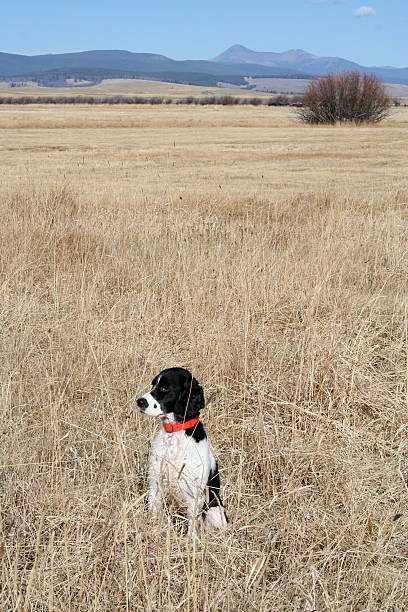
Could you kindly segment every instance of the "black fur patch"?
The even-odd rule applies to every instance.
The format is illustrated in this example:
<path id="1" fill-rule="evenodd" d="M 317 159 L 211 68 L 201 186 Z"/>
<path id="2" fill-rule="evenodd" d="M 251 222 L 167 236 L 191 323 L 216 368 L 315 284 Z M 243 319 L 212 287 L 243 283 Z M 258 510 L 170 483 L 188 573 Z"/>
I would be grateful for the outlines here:
<path id="1" fill-rule="evenodd" d="M 208 502 L 204 504 L 201 512 L 204 519 L 207 512 L 210 508 L 219 506 L 223 506 L 222 501 L 220 497 L 220 478 L 218 468 L 218 463 L 216 462 L 215 470 L 210 472 L 207 484 L 208 492 L 209 493 Z M 225 517 L 228 524 L 229 520 L 225 512 Z"/>
<path id="2" fill-rule="evenodd" d="M 192 436 L 195 441 L 197 443 L 204 439 L 208 438 L 207 437 L 203 424 L 199 421 L 197 424 L 192 427 L 185 429 L 185 433 L 189 436 Z"/>
<path id="3" fill-rule="evenodd" d="M 209 498 L 208 507 L 213 507 L 217 505 L 222 505 L 220 498 L 220 478 L 218 470 L 218 464 L 216 463 L 215 471 L 210 472 L 207 484 L 208 489 L 209 493 Z"/>
<path id="4" fill-rule="evenodd" d="M 166 414 L 173 413 L 176 422 L 181 422 L 191 420 L 199 415 L 205 404 L 203 389 L 189 371 L 183 368 L 169 368 L 161 372 L 152 380 L 152 389 L 150 393 L 160 406 L 162 412 Z"/>

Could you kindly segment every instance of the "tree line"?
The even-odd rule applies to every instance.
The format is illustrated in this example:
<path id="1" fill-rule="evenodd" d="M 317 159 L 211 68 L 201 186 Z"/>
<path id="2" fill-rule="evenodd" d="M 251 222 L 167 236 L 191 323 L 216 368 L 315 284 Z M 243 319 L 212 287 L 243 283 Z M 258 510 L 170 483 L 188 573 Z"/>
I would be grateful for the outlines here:
<path id="1" fill-rule="evenodd" d="M 298 96 L 290 98 L 284 95 L 279 95 L 271 97 L 241 97 L 228 95 L 220 96 L 205 96 L 199 97 L 191 96 L 187 96 L 180 98 L 172 98 L 160 96 L 147 97 L 139 96 L 124 96 L 120 95 L 104 96 L 87 96 L 83 95 L 71 96 L 34 96 L 24 95 L 19 97 L 5 96 L 0 96 L 0 104 L 65 104 L 113 105 L 118 104 L 141 105 L 181 104 L 192 105 L 246 105 L 259 106 L 263 105 L 270 106 L 287 106 L 299 102 L 302 96 Z"/>

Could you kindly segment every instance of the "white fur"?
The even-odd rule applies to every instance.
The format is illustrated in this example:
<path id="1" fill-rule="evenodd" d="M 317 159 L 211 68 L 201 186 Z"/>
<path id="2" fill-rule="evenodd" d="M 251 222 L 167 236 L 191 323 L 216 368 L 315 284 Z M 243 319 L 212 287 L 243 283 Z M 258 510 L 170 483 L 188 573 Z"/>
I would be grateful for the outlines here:
<path id="1" fill-rule="evenodd" d="M 142 397 L 148 401 L 148 408 L 144 410 L 144 413 L 151 416 L 161 416 L 164 414 L 163 413 L 158 402 L 154 399 L 150 392 L 146 392 Z"/>
<path id="2" fill-rule="evenodd" d="M 192 435 L 188 435 L 185 430 L 167 432 L 162 427 L 154 437 L 150 452 L 148 471 L 148 504 L 151 515 L 156 522 L 156 528 L 159 529 L 164 517 L 164 497 L 170 497 L 182 508 L 186 510 L 189 526 L 189 531 L 194 533 L 198 518 L 205 528 L 225 528 L 228 522 L 223 505 L 207 508 L 206 503 L 206 493 L 209 477 L 213 478 L 217 471 L 217 465 L 206 435 L 199 443 Z M 163 424 L 170 424 L 176 422 L 174 413 L 163 412 L 159 402 L 150 392 L 146 392 L 137 402 L 140 410 L 145 414 L 152 416 L 160 416 Z M 154 389 L 160 387 L 161 375 L 154 382 Z M 214 503 L 214 492 L 215 488 L 210 486 L 212 503 Z M 147 401 L 147 407 L 144 401 L 141 407 L 139 402 L 142 398 Z M 170 370 L 165 370 L 167 376 Z"/>
<path id="3" fill-rule="evenodd" d="M 227 521 L 225 513 L 223 506 L 215 506 L 217 507 L 212 507 L 207 510 L 206 516 L 205 520 L 204 525 L 206 529 L 213 528 L 219 529 L 223 529 L 227 527 Z"/>
<path id="4" fill-rule="evenodd" d="M 215 471 L 216 463 L 210 447 L 206 438 L 197 443 L 192 436 L 187 436 L 184 430 L 168 434 L 164 429 L 160 429 L 153 440 L 150 455 L 148 473 L 149 490 L 148 501 L 149 509 L 153 517 L 160 523 L 163 515 L 163 496 L 171 496 L 181 507 L 186 508 L 190 532 L 194 527 L 194 519 L 200 515 L 205 502 L 205 493 L 210 471 Z M 225 527 L 227 523 L 223 507 L 210 508 L 207 514 L 209 526 L 218 527 Z"/>

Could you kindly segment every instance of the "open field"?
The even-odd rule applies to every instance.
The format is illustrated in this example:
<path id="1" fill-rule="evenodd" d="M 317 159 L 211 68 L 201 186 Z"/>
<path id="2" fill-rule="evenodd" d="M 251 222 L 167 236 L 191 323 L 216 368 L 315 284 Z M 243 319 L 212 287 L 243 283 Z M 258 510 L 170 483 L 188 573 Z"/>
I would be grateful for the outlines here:
<path id="1" fill-rule="evenodd" d="M 393 111 L 388 121 L 376 127 L 306 127 L 299 124 L 292 109 L 206 107 L 202 108 L 126 106 L 94 108 L 90 106 L 63 107 L 35 106 L 17 108 L 3 104 L 0 108 L 0 129 L 4 130 L 0 147 L 1 179 L 3 187 L 19 185 L 22 179 L 40 184 L 64 180 L 74 187 L 85 197 L 112 204 L 135 202 L 147 196 L 158 202 L 185 198 L 211 202 L 213 198 L 224 200 L 249 197 L 283 199 L 308 191 L 338 191 L 366 197 L 376 197 L 407 186 L 405 145 L 407 136 L 408 112 L 405 108 Z"/>
<path id="2" fill-rule="evenodd" d="M 289 79 L 267 78 L 255 78 L 249 77 L 248 82 L 255 84 L 258 90 L 283 92 L 288 93 L 297 93 L 295 94 L 303 93 L 310 82 L 310 79 Z"/>
<path id="3" fill-rule="evenodd" d="M 11 88 L 8 82 L 0 81 L 0 94 L 5 94 L 15 97 L 31 95 L 51 95 L 56 96 L 79 95 L 140 95 L 148 97 L 157 95 L 175 98 L 186 96 L 192 96 L 201 97 L 207 95 L 230 95 L 242 97 L 251 97 L 256 96 L 263 97 L 268 96 L 267 92 L 274 91 L 279 93 L 302 94 L 310 81 L 306 79 L 253 78 L 249 77 L 248 82 L 256 84 L 258 90 L 246 90 L 239 87 L 209 87 L 190 85 L 186 85 L 138 79 L 106 79 L 97 85 L 64 87 L 43 87 L 34 82 L 28 83 L 24 86 Z M 387 93 L 391 96 L 401 98 L 405 104 L 404 98 L 408 97 L 408 85 L 396 84 L 386 84 Z"/>
<path id="4" fill-rule="evenodd" d="M 258 91 L 276 91 L 280 93 L 291 93 L 300 94 L 304 92 L 310 81 L 307 79 L 288 79 L 266 78 L 248 78 L 249 82 L 256 84 Z M 403 98 L 408 97 L 408 85 L 398 84 L 393 84 L 385 83 L 387 94 L 393 97 L 399 97 Z"/>
<path id="5" fill-rule="evenodd" d="M 56 87 L 43 87 L 33 82 L 21 87 L 10 88 L 9 83 L 5 82 L 0 82 L 0 93 L 6 93 L 13 96 L 36 95 L 140 95 L 148 97 L 158 95 L 174 98 L 193 95 L 199 97 L 206 95 L 239 95 L 240 97 L 257 95 L 263 97 L 264 93 L 251 90 L 243 90 L 238 87 L 210 87 L 191 85 L 187 85 L 140 79 L 105 79 L 99 84 L 90 86 Z"/>
<path id="6" fill-rule="evenodd" d="M 408 109 L 399 109 L 379 127 L 304 127 L 289 109 L 232 107 L 0 107 L 0 157 L 0 281 L 2 285 L 0 367 L 0 559 L 0 609 L 20 611 L 209 611 L 404 612 L 408 606 L 408 403 L 407 399 L 408 283 L 408 189 L 406 153 Z M 203 535 L 201 543 L 189 541 L 172 522 L 162 540 L 153 536 L 145 508 L 145 472 L 149 442 L 157 425 L 130 407 L 160 368 L 177 364 L 191 368 L 211 400 L 202 415 L 219 460 L 224 497 L 231 523 L 226 534 Z"/>

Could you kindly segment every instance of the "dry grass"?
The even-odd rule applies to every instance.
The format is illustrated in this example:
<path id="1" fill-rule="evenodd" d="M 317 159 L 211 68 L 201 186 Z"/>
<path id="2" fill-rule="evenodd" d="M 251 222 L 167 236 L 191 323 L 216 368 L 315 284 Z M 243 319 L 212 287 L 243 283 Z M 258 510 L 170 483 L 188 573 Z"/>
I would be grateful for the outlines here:
<path id="1" fill-rule="evenodd" d="M 112 108 L 35 106 L 21 108 L 0 106 L 0 128 L 4 131 L 0 145 L 0 164 L 2 168 L 2 188 L 14 189 L 22 180 L 44 184 L 66 180 L 87 198 L 121 206 L 130 202 L 136 206 L 141 198 L 150 197 L 156 202 L 178 201 L 180 197 L 218 199 L 264 198 L 282 199 L 308 192 L 335 191 L 367 197 L 388 194 L 390 189 L 408 189 L 405 146 L 408 136 L 408 108 L 397 109 L 388 120 L 379 126 L 358 129 L 349 126 L 311 128 L 299 125 L 294 112 L 287 108 L 203 107 L 116 107 Z"/>
<path id="2" fill-rule="evenodd" d="M 255 83 L 259 91 L 275 91 L 285 93 L 294 93 L 303 94 L 311 80 L 305 79 L 289 79 L 267 78 L 252 78 L 250 77 L 248 82 Z M 408 96 L 408 85 L 398 84 L 386 84 L 386 91 L 389 96 L 405 98 Z M 405 103 L 407 100 L 401 100 Z"/>
<path id="3" fill-rule="evenodd" d="M 0 365 L 1 439 L 0 607 L 4 610 L 30 610 L 291 611 L 404 611 L 408 605 L 407 284 L 408 192 L 402 167 L 405 117 L 402 113 L 380 128 L 308 128 L 295 125 L 279 110 L 272 110 L 268 134 L 263 128 L 264 109 L 253 109 L 251 129 L 242 126 L 249 110 L 219 109 L 221 127 L 209 128 L 207 109 L 177 110 L 194 124 L 188 131 L 164 126 L 119 130 L 99 124 L 89 129 L 8 127 L 0 158 L 9 172 L 0 189 L 1 230 L 2 340 Z M 201 545 L 186 538 L 171 524 L 163 541 L 152 537 L 145 506 L 147 452 L 156 424 L 132 410 L 132 402 L 159 369 L 175 363 L 192 369 L 211 399 L 203 415 L 222 470 L 222 482 L 231 525 L 227 533 L 204 538 Z M 278 158 L 289 146 L 299 163 L 304 152 L 303 185 L 297 176 L 294 158 Z M 125 153 L 133 159 L 133 174 L 126 179 L 118 162 Z M 389 160 L 380 147 L 393 152 L 393 167 L 373 164 Z M 262 167 L 269 187 L 258 184 Z M 172 166 L 171 139 L 178 135 Z M 81 147 L 92 152 L 83 163 Z M 110 109 L 112 122 L 118 119 L 118 109 Z M 284 187 L 272 189 L 278 177 Z M 140 152 L 151 160 L 138 161 Z"/>
<path id="4" fill-rule="evenodd" d="M 28 95 L 84 95 L 144 95 L 148 97 L 156 95 L 160 95 L 173 98 L 174 97 L 212 95 L 237 95 L 241 97 L 250 96 L 264 96 L 263 92 L 255 92 L 251 90 L 244 90 L 239 87 L 214 87 L 161 82 L 142 79 L 105 79 L 97 85 L 64 87 L 43 87 L 32 81 L 25 86 L 11 88 L 8 82 L 0 82 L 0 91 L 14 97 Z"/>
<path id="5" fill-rule="evenodd" d="M 267 91 L 276 91 L 280 93 L 303 93 L 310 81 L 305 79 L 255 78 L 249 77 L 248 82 L 256 84 L 259 90 L 244 90 L 239 87 L 210 87 L 169 83 L 139 79 L 105 79 L 97 85 L 64 87 L 43 87 L 34 82 L 28 82 L 25 86 L 10 88 L 9 82 L 0 81 L 0 92 L 15 97 L 30 95 L 51 95 L 55 96 L 78 95 L 143 95 L 147 96 L 160 95 L 173 98 L 190 95 L 200 97 L 204 95 L 237 95 L 241 97 L 250 96 L 258 96 L 263 97 Z M 396 84 L 386 84 L 387 92 L 390 96 L 404 98 L 408 97 L 408 85 Z"/>

